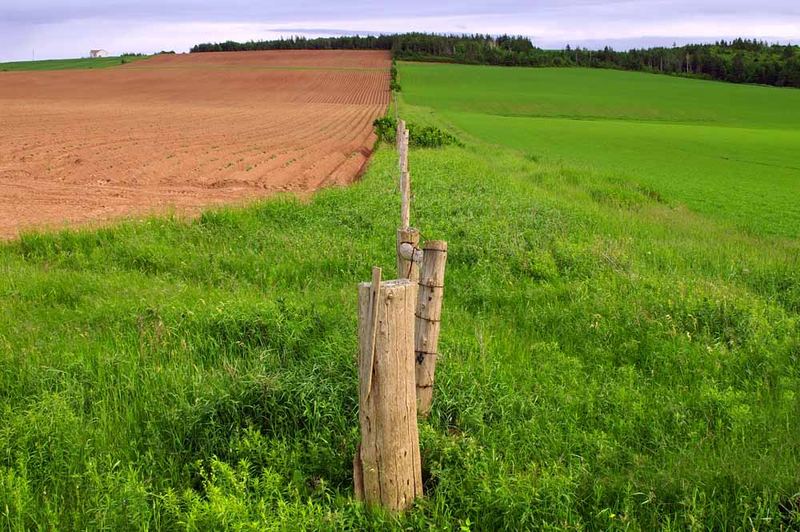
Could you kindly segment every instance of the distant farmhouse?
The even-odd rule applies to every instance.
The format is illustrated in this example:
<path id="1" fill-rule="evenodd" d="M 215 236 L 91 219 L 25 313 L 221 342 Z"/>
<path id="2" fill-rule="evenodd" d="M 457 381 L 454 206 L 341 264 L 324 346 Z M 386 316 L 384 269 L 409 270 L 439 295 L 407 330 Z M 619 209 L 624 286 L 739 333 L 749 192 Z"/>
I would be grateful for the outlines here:
<path id="1" fill-rule="evenodd" d="M 94 49 L 90 50 L 90 57 L 93 58 L 109 57 L 109 52 L 105 50 L 101 49 Z"/>

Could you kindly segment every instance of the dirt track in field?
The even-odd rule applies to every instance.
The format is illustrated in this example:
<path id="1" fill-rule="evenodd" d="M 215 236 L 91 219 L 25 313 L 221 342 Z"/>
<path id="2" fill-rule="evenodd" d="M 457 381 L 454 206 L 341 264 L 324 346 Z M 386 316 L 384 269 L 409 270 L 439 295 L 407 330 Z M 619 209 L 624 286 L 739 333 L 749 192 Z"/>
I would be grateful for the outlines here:
<path id="1" fill-rule="evenodd" d="M 108 69 L 0 73 L 0 237 L 13 237 L 22 230 L 101 222 L 116 218 L 164 212 L 193 213 L 208 205 L 243 201 L 285 191 L 304 193 L 326 186 L 352 183 L 365 165 L 375 140 L 370 123 L 384 112 L 391 96 L 388 89 L 390 60 L 388 53 L 351 51 L 282 51 L 270 52 L 212 53 L 158 57 Z"/>

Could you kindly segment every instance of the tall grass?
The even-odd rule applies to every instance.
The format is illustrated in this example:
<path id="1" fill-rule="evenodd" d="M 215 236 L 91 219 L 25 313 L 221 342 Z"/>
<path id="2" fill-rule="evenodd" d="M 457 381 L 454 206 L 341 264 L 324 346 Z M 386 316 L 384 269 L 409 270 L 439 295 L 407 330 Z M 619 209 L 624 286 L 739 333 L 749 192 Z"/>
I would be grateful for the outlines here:
<path id="1" fill-rule="evenodd" d="M 363 181 L 349 188 L 322 191 L 307 203 L 282 196 L 241 209 L 213 209 L 195 220 L 151 219 L 95 230 L 27 235 L 0 248 L 0 521 L 6 529 L 325 529 L 360 528 L 523 529 L 776 529 L 800 527 L 800 388 L 800 247 L 796 240 L 743 233 L 725 221 L 704 217 L 632 183 L 564 164 L 548 165 L 507 148 L 471 141 L 464 147 L 411 151 L 415 197 L 413 217 L 426 238 L 448 239 L 450 250 L 436 393 L 431 419 L 420 426 L 427 496 L 403 517 L 369 513 L 352 499 L 351 462 L 357 440 L 356 283 L 367 279 L 373 263 L 391 271 L 399 201 L 395 182 L 396 156 L 388 147 L 379 148 Z M 404 116 L 422 123 L 439 123 L 430 110 L 403 105 Z"/>

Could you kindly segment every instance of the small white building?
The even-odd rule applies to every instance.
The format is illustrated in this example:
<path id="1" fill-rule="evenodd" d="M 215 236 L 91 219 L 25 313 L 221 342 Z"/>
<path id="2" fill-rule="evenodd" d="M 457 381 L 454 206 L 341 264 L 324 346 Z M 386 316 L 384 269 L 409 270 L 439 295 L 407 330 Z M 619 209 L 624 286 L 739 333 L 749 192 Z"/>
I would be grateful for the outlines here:
<path id="1" fill-rule="evenodd" d="M 108 51 L 101 49 L 93 49 L 91 50 L 90 51 L 90 57 L 92 58 L 96 58 L 107 57 L 110 55 Z"/>

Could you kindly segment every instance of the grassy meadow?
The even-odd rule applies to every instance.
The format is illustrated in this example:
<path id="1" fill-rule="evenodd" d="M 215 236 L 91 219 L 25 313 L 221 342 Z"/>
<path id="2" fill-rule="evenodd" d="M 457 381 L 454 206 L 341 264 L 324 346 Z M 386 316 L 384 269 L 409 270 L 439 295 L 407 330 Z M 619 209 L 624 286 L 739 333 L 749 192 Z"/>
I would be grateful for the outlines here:
<path id="1" fill-rule="evenodd" d="M 415 197 L 413 218 L 425 238 L 448 239 L 450 251 L 434 409 L 420 431 L 427 496 L 402 517 L 371 513 L 353 499 L 351 464 L 358 437 L 356 351 L 356 282 L 368 280 L 373 263 L 392 272 L 399 205 L 394 150 L 380 146 L 363 180 L 351 187 L 322 191 L 307 202 L 281 196 L 244 208 L 214 209 L 191 221 L 159 218 L 121 223 L 108 228 L 23 236 L 0 247 L 0 526 L 8 530 L 51 529 L 263 530 L 268 529 L 598 529 L 603 530 L 792 529 L 800 524 L 800 240 L 736 193 L 728 196 L 754 213 L 752 228 L 724 209 L 700 208 L 680 186 L 651 177 L 626 155 L 618 160 L 596 148 L 596 161 L 571 146 L 559 147 L 556 134 L 527 137 L 524 123 L 516 129 L 495 123 L 494 101 L 519 99 L 519 110 L 538 105 L 512 79 L 485 98 L 485 119 L 459 90 L 449 100 L 429 87 L 432 77 L 459 86 L 474 67 L 402 65 L 401 115 L 418 123 L 455 126 L 466 146 L 410 151 Z M 788 131 L 792 108 L 771 115 L 746 109 L 732 123 L 701 126 Z M 627 105 L 610 92 L 594 98 L 594 113 L 615 116 Z M 635 76 L 630 74 L 564 70 L 587 93 L 594 76 Z M 789 195 L 778 175 L 758 185 L 777 202 Z M 741 146 L 781 162 L 793 155 L 741 140 Z M 655 76 L 652 83 L 681 84 L 688 98 L 706 84 Z M 708 171 L 696 172 L 706 190 L 724 189 Z M 670 113 L 642 97 L 641 115 Z M 496 70 L 492 79 L 521 75 L 513 69 Z M 747 87 L 787 98 L 795 93 Z M 696 116 L 715 111 L 698 103 Z M 573 112 L 555 102 L 551 112 Z M 687 169 L 701 159 L 686 155 Z"/>
<path id="2" fill-rule="evenodd" d="M 754 233 L 800 237 L 800 123 L 800 90 L 732 84 L 609 70 L 504 68 L 404 63 L 403 68 L 407 102 L 436 109 L 441 117 L 480 140 L 511 147 L 533 159 L 606 173 L 609 178 L 631 181 L 671 201 Z"/>
<path id="3" fill-rule="evenodd" d="M 89 69 L 106 68 L 116 66 L 138 60 L 145 59 L 150 56 L 116 56 L 112 57 L 63 59 L 8 62 L 0 62 L 0 72 L 9 71 L 35 71 L 56 70 Z"/>

